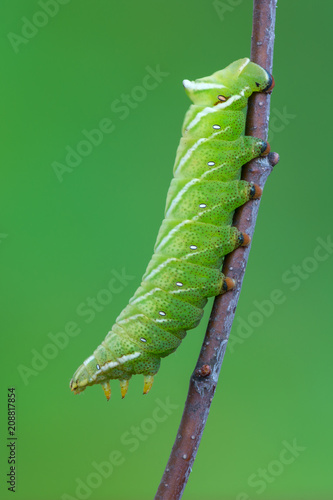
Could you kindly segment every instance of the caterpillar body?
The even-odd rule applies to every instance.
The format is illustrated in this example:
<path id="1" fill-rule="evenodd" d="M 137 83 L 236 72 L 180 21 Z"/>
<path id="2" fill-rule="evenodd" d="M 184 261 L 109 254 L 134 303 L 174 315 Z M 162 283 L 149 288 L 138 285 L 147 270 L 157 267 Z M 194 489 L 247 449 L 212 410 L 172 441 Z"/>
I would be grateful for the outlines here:
<path id="1" fill-rule="evenodd" d="M 234 286 L 234 281 L 224 276 L 220 271 L 224 256 L 239 246 L 249 244 L 249 237 L 232 225 L 234 210 L 252 198 L 258 198 L 262 192 L 259 186 L 240 180 L 242 165 L 256 157 L 268 154 L 270 146 L 261 139 L 244 136 L 245 120 L 244 109 L 252 92 L 268 92 L 274 87 L 274 80 L 266 70 L 244 57 L 210 76 L 192 81 L 184 80 L 185 91 L 193 103 L 186 114 L 173 171 L 174 176 L 168 192 L 164 219 L 158 234 L 153 254 L 139 288 L 119 316 L 104 340 L 76 371 L 70 383 L 71 390 L 76 394 L 81 392 L 88 386 L 100 383 L 108 400 L 111 396 L 110 379 L 119 379 L 122 398 L 126 394 L 131 375 L 144 374 L 144 395 L 150 390 L 162 358 L 175 351 L 188 331 L 197 326 L 203 314 L 203 310 L 208 298 L 226 292 Z"/>

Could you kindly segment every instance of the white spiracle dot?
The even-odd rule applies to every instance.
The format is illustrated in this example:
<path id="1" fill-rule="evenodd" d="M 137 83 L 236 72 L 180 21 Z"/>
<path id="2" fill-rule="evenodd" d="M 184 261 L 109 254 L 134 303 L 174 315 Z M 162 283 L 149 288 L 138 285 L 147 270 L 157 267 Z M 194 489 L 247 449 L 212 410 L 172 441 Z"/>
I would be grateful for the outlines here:
<path id="1" fill-rule="evenodd" d="M 163 311 L 159 311 L 159 315 L 164 316 L 167 314 Z"/>
<path id="2" fill-rule="evenodd" d="M 206 208 L 207 205 L 203 203 L 198 206 L 201 208 Z"/>
<path id="3" fill-rule="evenodd" d="M 197 246 L 195 245 L 191 245 L 190 248 L 192 250 L 196 250 L 197 248 Z"/>
<path id="4" fill-rule="evenodd" d="M 100 365 L 98 363 L 96 366 L 97 370 L 100 370 Z"/>
<path id="5" fill-rule="evenodd" d="M 175 284 L 179 287 L 182 287 L 183 285 L 183 283 L 179 282 L 178 282 Z"/>
<path id="6" fill-rule="evenodd" d="M 209 166 L 214 166 L 215 164 L 215 162 L 211 161 L 210 161 L 206 164 Z"/>
<path id="7" fill-rule="evenodd" d="M 213 129 L 219 130 L 220 128 L 221 130 L 221 126 L 216 124 L 214 126 L 213 124 Z"/>
<path id="8" fill-rule="evenodd" d="M 141 336 L 140 341 L 144 343 L 148 341 L 144 338 L 142 337 Z"/>

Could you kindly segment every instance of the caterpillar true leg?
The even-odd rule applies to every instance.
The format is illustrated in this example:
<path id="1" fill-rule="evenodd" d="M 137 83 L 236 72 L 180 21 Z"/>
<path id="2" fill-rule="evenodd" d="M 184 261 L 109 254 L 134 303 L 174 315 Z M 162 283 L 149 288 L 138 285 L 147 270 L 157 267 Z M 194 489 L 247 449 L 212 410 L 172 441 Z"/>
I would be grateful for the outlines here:
<path id="1" fill-rule="evenodd" d="M 241 180 L 241 167 L 251 159 L 269 154 L 270 147 L 267 142 L 257 138 L 244 136 L 245 120 L 244 109 L 252 92 L 271 92 L 274 86 L 274 78 L 262 68 L 246 59 L 240 59 L 210 76 L 193 81 L 184 80 L 185 91 L 193 103 L 186 114 L 173 170 L 174 176 L 168 192 L 165 210 L 165 216 L 158 234 L 153 254 L 139 288 L 119 316 L 104 340 L 76 371 L 70 383 L 71 390 L 75 393 L 81 393 L 88 385 L 101 384 L 107 399 L 111 396 L 110 379 L 119 379 L 122 398 L 127 393 L 130 378 L 135 374 L 144 374 L 144 395 L 150 390 L 162 358 L 175 351 L 188 331 L 199 323 L 208 298 L 230 290 L 235 286 L 234 280 L 223 275 L 220 270 L 225 256 L 239 246 L 250 244 L 250 237 L 232 226 L 234 210 L 252 199 L 260 198 L 262 191 L 258 185 Z"/>
<path id="2" fill-rule="evenodd" d="M 111 397 L 111 390 L 110 383 L 109 381 L 105 381 L 101 383 L 103 390 L 107 400 L 109 400 Z"/>
<path id="3" fill-rule="evenodd" d="M 147 375 L 148 376 L 144 376 L 144 383 L 143 394 L 147 394 L 150 390 L 153 384 L 154 378 L 153 376 Z"/>
<path id="4" fill-rule="evenodd" d="M 122 400 L 124 398 L 128 390 L 129 382 L 128 378 L 127 380 L 120 380 L 120 384 Z"/>

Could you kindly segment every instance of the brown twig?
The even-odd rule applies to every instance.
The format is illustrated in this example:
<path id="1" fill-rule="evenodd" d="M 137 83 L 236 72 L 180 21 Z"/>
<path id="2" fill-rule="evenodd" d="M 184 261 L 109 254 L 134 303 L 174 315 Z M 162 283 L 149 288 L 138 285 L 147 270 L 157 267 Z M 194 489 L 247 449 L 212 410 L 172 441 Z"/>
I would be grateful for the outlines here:
<path id="1" fill-rule="evenodd" d="M 208 327 L 196 367 L 191 377 L 189 390 L 182 418 L 171 454 L 154 500 L 176 500 L 181 498 L 194 462 L 203 431 L 206 423 L 217 383 L 240 293 L 245 270 L 249 255 L 250 247 L 240 247 L 226 257 L 223 269 L 224 274 L 235 279 L 237 283 L 235 289 L 215 299 Z M 251 49 L 251 60 L 259 64 L 271 73 L 272 69 L 275 31 L 275 14 L 277 0 L 254 0 L 253 15 L 253 27 Z M 270 103 L 270 94 L 253 94 L 249 101 L 247 117 L 246 135 L 255 136 L 267 140 Z M 263 188 L 268 177 L 279 158 L 276 153 L 270 153 L 268 157 L 255 159 L 247 164 L 243 169 L 242 177 L 247 181 L 257 183 Z M 253 236 L 260 200 L 255 200 L 246 204 L 236 211 L 233 223 L 242 231 Z"/>

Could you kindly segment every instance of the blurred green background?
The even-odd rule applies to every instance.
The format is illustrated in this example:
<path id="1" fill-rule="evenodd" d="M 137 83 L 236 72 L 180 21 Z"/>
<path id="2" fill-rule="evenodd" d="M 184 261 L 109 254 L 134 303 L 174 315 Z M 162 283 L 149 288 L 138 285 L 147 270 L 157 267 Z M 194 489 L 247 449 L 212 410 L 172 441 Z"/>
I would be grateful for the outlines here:
<path id="1" fill-rule="evenodd" d="M 121 401 L 118 382 L 112 383 L 112 400 L 107 404 L 100 386 L 91 388 L 78 398 L 67 387 L 75 368 L 95 350 L 136 288 L 149 260 L 162 215 L 183 117 L 189 103 L 183 91 L 182 80 L 205 76 L 250 53 L 252 1 L 227 0 L 218 4 L 201 0 L 120 2 L 6 0 L 1 4 L 2 116 L 1 222 L 0 241 L 2 298 L 1 427 L 1 498 L 11 497 L 7 487 L 7 387 L 15 386 L 17 402 L 17 499 L 152 499 L 163 471 L 180 421 L 189 381 L 200 348 L 209 314 L 209 306 L 200 327 L 190 333 L 176 353 L 164 360 L 150 395 L 142 398 L 142 376 L 132 379 L 127 397 Z M 209 499 L 332 499 L 332 431 L 333 411 L 331 382 L 332 320 L 332 219 L 330 215 L 332 172 L 328 155 L 331 115 L 327 110 L 332 68 L 326 57 L 331 35 L 332 3 L 278 2 L 277 18 L 270 142 L 281 158 L 265 188 L 244 285 L 220 379 L 198 455 L 183 498 L 187 500 Z M 112 277 L 116 279 L 117 293 L 105 292 Z M 96 144 L 82 143 L 93 129 L 103 129 L 89 138 Z M 272 294 L 280 293 L 279 304 L 272 304 Z"/>

